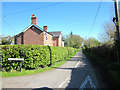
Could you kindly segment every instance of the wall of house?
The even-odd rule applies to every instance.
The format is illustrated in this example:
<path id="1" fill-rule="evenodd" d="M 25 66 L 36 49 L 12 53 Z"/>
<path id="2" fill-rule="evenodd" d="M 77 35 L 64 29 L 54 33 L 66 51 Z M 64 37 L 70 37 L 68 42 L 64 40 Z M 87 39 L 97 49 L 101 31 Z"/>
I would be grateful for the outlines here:
<path id="1" fill-rule="evenodd" d="M 17 44 L 21 44 L 21 33 L 18 37 L 17 35 Z"/>
<path id="2" fill-rule="evenodd" d="M 43 34 L 44 36 L 43 32 L 34 27 L 33 29 L 32 27 L 30 28 L 26 31 L 24 32 L 23 41 L 24 41 L 23 44 L 25 44 L 30 45 L 28 44 L 37 45 L 43 45 L 43 41 L 44 39 Z"/>
<path id="3" fill-rule="evenodd" d="M 62 41 L 62 47 L 64 47 L 64 41 Z"/>
<path id="4" fill-rule="evenodd" d="M 52 35 L 48 34 L 49 33 L 44 32 L 44 45 L 54 46 L 53 45 Z M 47 34 L 47 35 L 46 36 L 46 34 Z"/>
<path id="5" fill-rule="evenodd" d="M 53 37 L 53 46 L 60 46 L 58 44 L 59 38 L 57 37 Z"/>
<path id="6" fill-rule="evenodd" d="M 52 35 L 51 35 L 47 33 L 47 41 L 46 38 L 46 32 L 41 31 L 34 27 L 33 29 L 32 27 L 30 28 L 29 29 L 25 31 L 23 35 L 21 33 L 18 38 L 17 36 L 17 44 L 22 44 L 22 40 L 21 42 L 22 39 L 20 38 L 23 38 L 23 44 L 28 45 L 46 45 L 53 46 L 53 44 Z"/>
<path id="7" fill-rule="evenodd" d="M 34 27 L 34 30 L 32 27 L 30 28 L 24 32 L 23 36 L 23 38 L 21 33 L 17 38 L 17 44 L 22 44 L 21 39 L 22 37 L 23 41 L 23 44 L 28 45 L 43 45 L 43 40 L 44 36 L 43 38 L 43 32 Z"/>
<path id="8" fill-rule="evenodd" d="M 62 35 L 60 35 L 59 38 L 58 46 L 62 46 Z"/>

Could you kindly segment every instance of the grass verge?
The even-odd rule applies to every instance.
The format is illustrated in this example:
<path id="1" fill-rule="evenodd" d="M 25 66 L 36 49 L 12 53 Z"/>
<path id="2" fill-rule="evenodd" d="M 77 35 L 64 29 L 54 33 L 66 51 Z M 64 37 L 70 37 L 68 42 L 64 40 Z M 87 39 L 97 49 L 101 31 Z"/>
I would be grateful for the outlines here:
<path id="1" fill-rule="evenodd" d="M 54 69 L 58 67 L 63 64 L 75 55 L 78 51 L 74 53 L 65 59 L 66 60 L 61 61 L 50 67 L 40 68 L 33 70 L 26 70 L 22 69 L 21 72 L 17 71 L 7 72 L 2 72 L 2 77 L 8 77 L 19 76 L 30 75 L 39 73 L 50 70 Z"/>
<path id="2" fill-rule="evenodd" d="M 117 65 L 117 63 L 112 62 L 108 60 L 102 58 L 90 52 L 84 52 L 85 55 L 91 60 L 93 61 L 91 62 L 97 62 L 97 64 L 99 64 L 101 66 L 102 70 L 102 72 L 105 72 L 100 74 L 105 74 L 102 76 L 106 76 L 104 78 L 108 84 L 109 87 L 112 88 L 120 88 L 120 66 Z"/>

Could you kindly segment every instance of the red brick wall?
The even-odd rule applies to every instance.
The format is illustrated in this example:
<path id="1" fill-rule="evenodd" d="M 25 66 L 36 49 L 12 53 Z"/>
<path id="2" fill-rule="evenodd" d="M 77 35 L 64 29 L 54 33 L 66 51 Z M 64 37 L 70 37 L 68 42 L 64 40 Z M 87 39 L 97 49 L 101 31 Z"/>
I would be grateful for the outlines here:
<path id="1" fill-rule="evenodd" d="M 17 44 L 21 44 L 21 33 L 17 38 Z"/>
<path id="2" fill-rule="evenodd" d="M 62 35 L 59 37 L 54 37 L 53 40 L 53 46 L 62 46 Z"/>
<path id="3" fill-rule="evenodd" d="M 28 44 L 37 45 L 43 45 L 43 32 L 39 30 L 36 28 L 33 29 L 32 28 L 28 29 L 25 33 L 24 31 L 24 37 L 23 35 L 24 39 L 23 37 L 24 43 L 24 44 Z"/>
<path id="4" fill-rule="evenodd" d="M 53 40 L 53 46 L 58 46 L 58 42 L 59 38 L 58 37 L 54 37 Z"/>
<path id="5" fill-rule="evenodd" d="M 23 37 L 23 44 L 27 45 L 31 44 L 32 45 L 48 45 L 53 46 L 52 40 L 52 36 L 49 34 L 47 34 L 47 36 L 48 40 L 46 42 L 46 36 L 45 32 L 38 30 L 35 26 L 34 29 L 32 27 L 30 28 L 24 32 Z M 21 33 L 17 39 L 17 44 L 21 44 L 21 38 L 22 34 Z"/>

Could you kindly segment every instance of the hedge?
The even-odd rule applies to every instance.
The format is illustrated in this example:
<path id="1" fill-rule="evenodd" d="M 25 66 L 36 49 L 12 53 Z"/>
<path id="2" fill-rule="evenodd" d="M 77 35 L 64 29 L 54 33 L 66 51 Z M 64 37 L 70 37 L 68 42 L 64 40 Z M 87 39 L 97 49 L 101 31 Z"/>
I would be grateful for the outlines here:
<path id="1" fill-rule="evenodd" d="M 89 48 L 85 48 L 85 50 L 94 54 L 101 57 L 102 58 L 103 58 L 108 61 L 116 62 L 117 61 L 116 58 L 116 56 L 117 58 L 115 49 L 114 45 L 109 44 L 105 44 L 103 45 L 102 45 L 94 47 Z M 120 50 L 119 49 L 119 51 L 120 51 Z"/>
<path id="2" fill-rule="evenodd" d="M 16 61 L 11 61 L 13 62 L 8 61 L 8 58 L 24 58 L 24 61 L 22 61 L 22 68 L 29 69 L 35 69 L 39 67 L 40 67 L 44 68 L 42 67 L 50 66 L 54 64 L 59 61 L 63 60 L 70 55 L 76 51 L 77 51 L 76 49 L 69 47 L 60 47 L 50 46 L 34 45 L 3 45 L 2 47 L 1 45 L 2 53 L 2 63 L 1 63 L 3 71 L 18 70 L 20 69 L 20 62 Z"/>

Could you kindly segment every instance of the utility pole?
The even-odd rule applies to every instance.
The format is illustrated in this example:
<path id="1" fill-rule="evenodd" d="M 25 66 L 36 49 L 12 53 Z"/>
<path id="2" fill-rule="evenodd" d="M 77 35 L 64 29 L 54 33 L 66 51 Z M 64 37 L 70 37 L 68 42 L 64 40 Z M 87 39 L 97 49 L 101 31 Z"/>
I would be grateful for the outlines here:
<path id="1" fill-rule="evenodd" d="M 115 15 L 116 19 L 115 17 L 116 21 L 116 49 L 117 53 L 116 51 L 117 57 L 118 65 L 120 65 L 119 54 L 119 49 L 118 51 L 119 47 L 118 44 L 119 46 L 119 11 L 118 4 L 118 0 L 114 0 L 115 10 Z"/>

